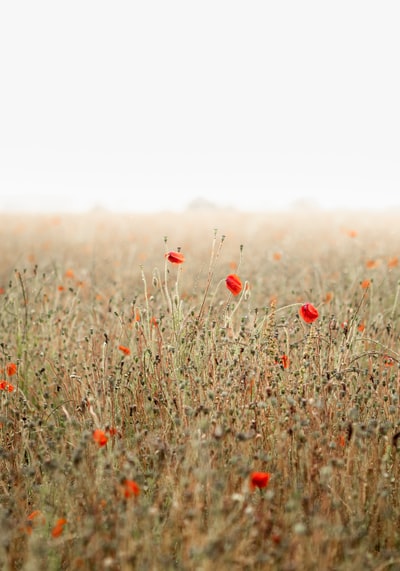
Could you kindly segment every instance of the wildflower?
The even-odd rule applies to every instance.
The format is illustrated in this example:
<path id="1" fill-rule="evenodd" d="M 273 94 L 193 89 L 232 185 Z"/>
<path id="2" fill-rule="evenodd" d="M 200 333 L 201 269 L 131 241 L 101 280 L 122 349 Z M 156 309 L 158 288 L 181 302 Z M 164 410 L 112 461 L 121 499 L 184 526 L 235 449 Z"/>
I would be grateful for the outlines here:
<path id="1" fill-rule="evenodd" d="M 17 365 L 14 363 L 8 363 L 6 367 L 6 372 L 8 376 L 12 376 L 16 374 L 17 372 Z"/>
<path id="2" fill-rule="evenodd" d="M 341 433 L 338 437 L 338 445 L 341 447 L 345 447 L 346 443 L 346 439 L 344 435 L 342 434 Z"/>
<path id="3" fill-rule="evenodd" d="M 104 509 L 107 505 L 107 502 L 104 498 L 99 501 L 99 505 L 100 509 Z"/>
<path id="4" fill-rule="evenodd" d="M 328 291 L 325 296 L 324 301 L 324 303 L 328 303 L 332 300 L 334 296 L 333 292 L 329 291 Z"/>
<path id="5" fill-rule="evenodd" d="M 289 366 L 290 362 L 289 358 L 286 354 L 282 354 L 280 358 L 281 364 L 284 369 L 287 369 Z"/>
<path id="6" fill-rule="evenodd" d="M 399 262 L 398 258 L 399 257 L 395 256 L 389 259 L 387 264 L 390 269 L 394 268 L 394 267 L 398 266 Z"/>
<path id="7" fill-rule="evenodd" d="M 9 392 L 13 392 L 15 389 L 14 385 L 11 384 L 4 380 L 1 380 L 0 383 L 0 390 L 3 390 Z"/>
<path id="8" fill-rule="evenodd" d="M 364 331 L 366 326 L 365 327 L 365 322 L 363 321 L 360 323 L 359 324 L 357 328 L 359 332 L 363 332 Z"/>
<path id="9" fill-rule="evenodd" d="M 106 445 L 108 441 L 108 438 L 104 431 L 100 429 L 95 429 L 93 432 L 93 440 L 101 447 Z"/>
<path id="10" fill-rule="evenodd" d="M 268 484 L 270 479 L 270 473 L 266 472 L 252 472 L 250 475 L 250 487 L 253 491 L 255 488 L 259 488 L 259 489 L 267 487 Z"/>
<path id="11" fill-rule="evenodd" d="M 64 286 L 60 284 L 60 285 L 57 286 L 57 290 L 61 292 L 65 290 L 65 287 Z"/>
<path id="12" fill-rule="evenodd" d="M 371 259 L 370 259 L 366 261 L 366 268 L 370 269 L 374 269 L 379 266 L 378 261 Z"/>
<path id="13" fill-rule="evenodd" d="M 229 274 L 226 278 L 226 286 L 231 293 L 235 296 L 239 294 L 241 292 L 242 288 L 242 283 L 239 277 L 235 274 Z"/>
<path id="14" fill-rule="evenodd" d="M 362 289 L 367 289 L 369 288 L 371 284 L 370 280 L 366 279 L 362 281 L 361 284 L 360 283 Z"/>
<path id="15" fill-rule="evenodd" d="M 75 274 L 73 270 L 71 269 L 67 269 L 64 275 L 65 275 L 66 278 L 70 278 L 71 279 L 75 277 Z"/>
<path id="16" fill-rule="evenodd" d="M 106 430 L 112 437 L 117 436 L 118 436 L 120 439 L 122 435 L 121 434 L 116 427 L 108 427 Z"/>
<path id="17" fill-rule="evenodd" d="M 0 287 L 0 295 L 6 294 L 5 293 L 5 289 L 4 287 Z"/>
<path id="18" fill-rule="evenodd" d="M 395 362 L 393 358 L 392 357 L 388 355 L 384 355 L 383 360 L 385 368 L 386 367 L 390 367 L 394 366 Z"/>
<path id="19" fill-rule="evenodd" d="M 281 542 L 282 538 L 280 534 L 278 533 L 273 533 L 271 536 L 272 541 L 276 544 L 279 545 Z"/>
<path id="20" fill-rule="evenodd" d="M 68 521 L 64 518 L 59 518 L 56 523 L 52 529 L 51 533 L 52 537 L 56 538 L 60 536 L 62 534 L 63 530 L 64 527 L 67 522 Z"/>
<path id="21" fill-rule="evenodd" d="M 129 354 L 130 356 L 131 352 L 129 348 L 125 346 L 121 345 L 119 345 L 118 349 L 123 353 L 128 356 Z"/>
<path id="22" fill-rule="evenodd" d="M 39 511 L 38 509 L 33 511 L 27 516 L 25 526 L 21 529 L 24 531 L 29 535 L 31 535 L 34 527 L 36 523 L 45 524 L 45 518 L 43 514 L 40 509 Z"/>
<path id="23" fill-rule="evenodd" d="M 34 510 L 27 516 L 27 520 L 30 521 L 31 521 L 35 520 L 38 516 L 42 515 L 42 512 L 39 510 Z"/>
<path id="24" fill-rule="evenodd" d="M 173 264 L 179 264 L 184 263 L 185 259 L 184 255 L 180 252 L 171 251 L 167 253 L 166 252 L 165 256 L 168 261 Z"/>
<path id="25" fill-rule="evenodd" d="M 300 307 L 299 314 L 302 319 L 307 323 L 312 323 L 318 318 L 319 314 L 317 309 L 310 303 L 305 303 Z"/>
<path id="26" fill-rule="evenodd" d="M 274 252 L 273 255 L 273 260 L 276 261 L 280 261 L 282 257 L 282 256 L 281 252 Z"/>
<path id="27" fill-rule="evenodd" d="M 123 482 L 123 490 L 124 496 L 125 498 L 129 498 L 133 496 L 138 496 L 140 493 L 140 489 L 138 484 L 133 480 L 125 479 Z"/>

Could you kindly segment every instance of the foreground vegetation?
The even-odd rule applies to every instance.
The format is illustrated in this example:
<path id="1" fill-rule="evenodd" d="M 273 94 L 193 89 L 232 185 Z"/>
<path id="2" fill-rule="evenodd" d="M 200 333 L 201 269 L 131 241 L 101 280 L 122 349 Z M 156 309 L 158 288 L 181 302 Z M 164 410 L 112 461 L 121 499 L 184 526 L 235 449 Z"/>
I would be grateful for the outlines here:
<path id="1" fill-rule="evenodd" d="M 203 213 L 127 216 L 111 215 L 8 217 L 1 226 L 2 257 L 0 267 L 0 467 L 0 565 L 9 570 L 235 570 L 400 570 L 399 278 L 400 229 L 397 215 L 329 214 L 311 211 L 281 215 Z M 306 301 L 318 308 L 318 319 L 307 324 L 298 313 Z M 239 276 L 243 287 L 234 296 L 224 281 L 230 273 Z M 171 251 L 185 255 L 182 264 L 171 263 L 165 254 Z"/>

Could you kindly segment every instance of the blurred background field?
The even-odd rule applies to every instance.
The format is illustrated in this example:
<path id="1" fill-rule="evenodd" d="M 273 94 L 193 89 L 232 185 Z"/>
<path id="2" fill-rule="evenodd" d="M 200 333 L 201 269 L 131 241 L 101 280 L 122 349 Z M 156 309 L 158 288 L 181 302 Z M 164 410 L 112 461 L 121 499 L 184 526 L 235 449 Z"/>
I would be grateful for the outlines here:
<path id="1" fill-rule="evenodd" d="M 216 569 L 337 570 L 400 569 L 399 436 L 399 278 L 400 230 L 398 213 L 326 212 L 308 207 L 284 213 L 245 213 L 208 210 L 198 212 L 118 215 L 100 211 L 86 214 L 4 215 L 0 229 L 2 252 L 0 268 L 1 363 L 3 388 L 0 392 L 1 537 L 0 561 L 8 569 Z M 299 307 L 308 301 L 318 307 L 319 319 L 310 326 L 299 319 Z M 240 295 L 233 297 L 224 284 L 230 273 L 239 274 L 244 287 Z M 269 474 L 268 486 L 254 489 L 248 484 L 254 471 Z M 181 250 L 186 260 L 179 266 L 168 263 L 165 253 Z"/>
<path id="2" fill-rule="evenodd" d="M 163 239 L 167 238 L 167 249 L 181 248 L 189 259 L 184 270 L 184 286 L 191 290 L 195 279 L 200 280 L 198 287 L 203 287 L 201 281 L 207 273 L 214 233 L 218 241 L 225 236 L 218 269 L 220 279 L 239 263 L 240 247 L 244 246 L 240 273 L 251 282 L 252 302 L 264 306 L 272 295 L 281 297 L 280 304 L 289 303 L 293 295 L 303 296 L 311 290 L 321 302 L 327 289 L 333 288 L 346 295 L 361 280 L 367 278 L 383 280 L 383 288 L 395 266 L 394 258 L 399 254 L 399 212 L 332 212 L 313 209 L 308 205 L 304 210 L 272 213 L 241 213 L 234 211 L 206 210 L 202 212 L 143 214 L 110 214 L 106 212 L 56 215 L 4 215 L 0 230 L 2 238 L 2 258 L 0 284 L 4 289 L 16 269 L 30 272 L 37 264 L 39 272 L 47 271 L 47 279 L 65 283 L 65 271 L 70 268 L 84 284 L 85 295 L 101 294 L 113 296 L 133 296 L 142 291 L 140 266 L 149 277 L 156 267 L 162 270 L 165 250 Z M 338 301 L 343 304 L 343 296 Z M 199 295 L 199 291 L 190 293 Z"/>

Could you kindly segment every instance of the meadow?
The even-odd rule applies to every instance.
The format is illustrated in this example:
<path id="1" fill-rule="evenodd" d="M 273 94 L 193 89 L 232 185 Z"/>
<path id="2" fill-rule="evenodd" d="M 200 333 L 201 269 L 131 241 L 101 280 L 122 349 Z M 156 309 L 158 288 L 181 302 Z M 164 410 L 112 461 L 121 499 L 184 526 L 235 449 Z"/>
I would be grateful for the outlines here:
<path id="1" fill-rule="evenodd" d="M 3 215 L 1 224 L 0 299 L 0 568 L 9 570 L 38 571 L 80 570 L 283 571 L 400 571 L 400 466 L 399 363 L 400 213 L 329 213 L 307 209 L 284 213 L 189 212 L 180 214 L 120 215 L 95 212 L 83 215 Z M 299 311 L 308 302 L 316 308 L 319 316 L 308 322 Z"/>

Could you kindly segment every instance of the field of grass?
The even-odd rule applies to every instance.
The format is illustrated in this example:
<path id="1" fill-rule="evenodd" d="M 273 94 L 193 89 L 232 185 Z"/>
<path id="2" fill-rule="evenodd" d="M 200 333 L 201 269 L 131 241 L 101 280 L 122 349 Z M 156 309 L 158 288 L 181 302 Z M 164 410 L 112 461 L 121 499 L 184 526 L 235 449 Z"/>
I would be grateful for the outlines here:
<path id="1" fill-rule="evenodd" d="M 400 214 L 326 213 L 311 210 L 282 214 L 199 213 L 119 216 L 96 213 L 78 216 L 2 216 L 0 278 L 0 569 L 32 571 L 42 570 L 285 571 L 400 571 L 400 477 L 399 352 Z M 298 313 L 303 303 L 313 303 L 320 316 L 307 324 Z M 243 289 L 234 296 L 224 282 L 231 273 L 239 276 Z M 181 252 L 186 260 L 180 264 L 169 263 L 166 252 Z"/>

